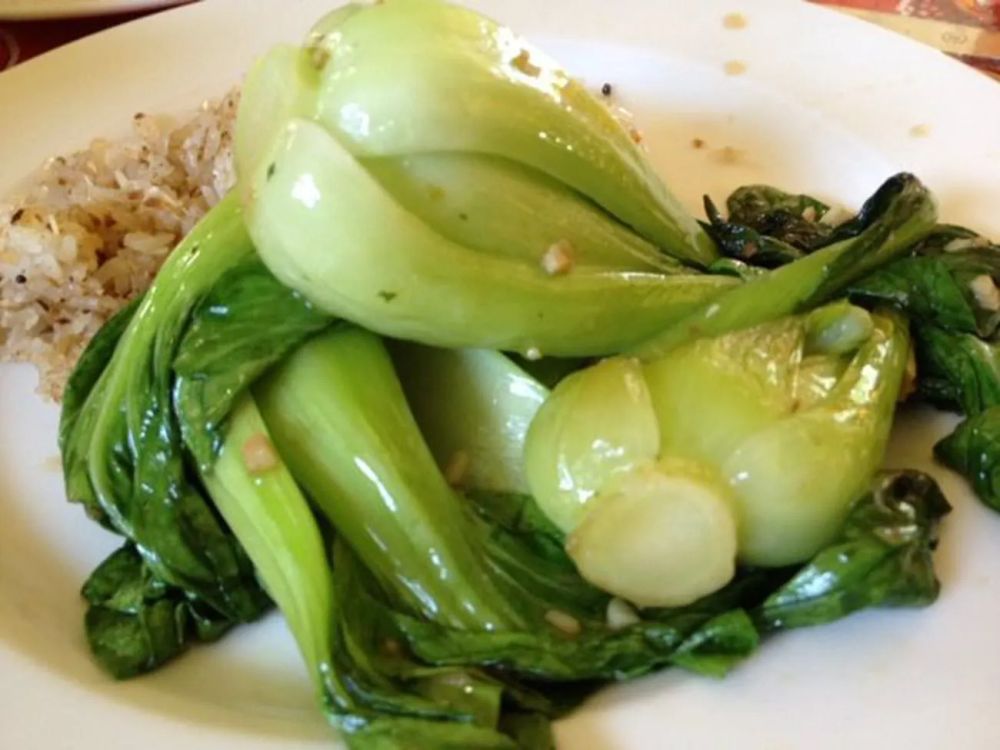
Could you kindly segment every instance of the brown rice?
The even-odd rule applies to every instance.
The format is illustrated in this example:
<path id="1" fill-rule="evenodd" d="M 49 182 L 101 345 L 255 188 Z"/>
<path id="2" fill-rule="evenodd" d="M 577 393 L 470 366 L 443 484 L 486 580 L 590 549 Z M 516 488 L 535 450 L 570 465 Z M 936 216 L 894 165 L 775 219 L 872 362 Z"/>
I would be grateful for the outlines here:
<path id="1" fill-rule="evenodd" d="M 49 160 L 8 204 L 0 204 L 0 361 L 32 362 L 39 369 L 39 393 L 58 400 L 72 367 L 88 341 L 114 312 L 147 286 L 170 250 L 233 185 L 232 131 L 239 92 L 233 91 L 218 101 L 206 103 L 196 114 L 182 121 L 139 113 L 134 116 L 131 135 L 119 141 L 94 140 L 87 150 Z"/>

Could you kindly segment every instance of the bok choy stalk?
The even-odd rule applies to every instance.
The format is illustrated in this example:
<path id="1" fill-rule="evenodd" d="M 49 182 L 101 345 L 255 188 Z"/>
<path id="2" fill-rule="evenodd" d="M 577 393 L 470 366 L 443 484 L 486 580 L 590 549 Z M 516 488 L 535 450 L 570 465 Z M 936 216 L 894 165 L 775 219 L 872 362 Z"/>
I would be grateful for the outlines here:
<path id="1" fill-rule="evenodd" d="M 826 243 L 806 254 L 787 256 L 790 261 L 771 272 L 754 276 L 749 282 L 705 303 L 700 309 L 679 322 L 668 326 L 633 350 L 638 357 L 650 359 L 701 336 L 715 336 L 813 308 L 844 294 L 849 285 L 889 262 L 903 255 L 934 229 L 937 213 L 933 196 L 916 177 L 903 173 L 888 179 L 865 204 L 854 219 L 824 237 Z M 765 244 L 760 235 L 741 236 L 740 254 L 751 261 Z"/>
<path id="2" fill-rule="evenodd" d="M 935 453 L 945 463 L 967 476 L 984 504 L 1000 510 L 1000 366 L 1000 311 L 1000 247 L 972 230 L 952 225 L 939 225 L 896 260 L 853 280 L 844 291 L 860 304 L 889 304 L 903 310 L 912 323 L 917 378 L 912 385 L 914 397 L 968 416 L 958 429 L 936 446 Z M 749 279 L 767 274 L 762 269 L 784 266 L 837 242 L 862 234 L 879 212 L 878 201 L 868 201 L 856 217 L 836 227 L 828 220 L 829 206 L 807 195 L 792 195 L 768 186 L 746 186 L 735 191 L 727 200 L 729 215 L 725 220 L 707 197 L 708 230 L 726 257 L 711 268 Z"/>
<path id="3" fill-rule="evenodd" d="M 390 347 L 394 364 L 415 419 L 439 467 L 453 485 L 483 491 L 506 492 L 528 492 L 527 484 L 523 474 L 523 445 L 531 421 L 550 392 L 503 353 L 489 350 L 445 350 L 395 341 Z"/>
<path id="4" fill-rule="evenodd" d="M 737 282 L 731 278 L 687 273 L 660 250 L 705 264 L 715 256 L 710 240 L 665 191 L 630 138 L 598 102 L 524 42 L 470 11 L 430 0 L 401 0 L 376 6 L 343 10 L 319 24 L 307 48 L 278 47 L 259 62 L 248 78 L 238 120 L 237 157 L 249 227 L 261 257 L 278 278 L 328 312 L 386 335 L 450 347 L 483 347 L 561 355 L 607 354 L 647 337 Z"/>
<path id="5" fill-rule="evenodd" d="M 501 156 L 547 174 L 584 195 L 664 249 L 697 262 L 706 262 L 716 254 L 710 241 L 663 186 L 632 137 L 605 106 L 540 50 L 496 23 L 468 9 L 431 0 L 398 0 L 348 14 L 337 12 L 317 23 L 310 41 L 311 53 L 322 63 L 318 120 L 357 154 L 387 156 L 434 152 L 471 152 Z"/>
<path id="6" fill-rule="evenodd" d="M 851 504 L 866 488 L 881 460 L 910 350 L 905 321 L 891 313 L 870 314 L 846 303 L 836 304 L 720 337 L 697 339 L 648 362 L 615 357 L 572 375 L 558 385 L 533 422 L 525 445 L 528 483 L 545 513 L 568 535 L 566 545 L 583 576 L 600 587 L 643 606 L 678 606 L 716 590 L 732 578 L 737 559 L 753 566 L 783 566 L 807 560 L 835 536 Z"/>
<path id="7" fill-rule="evenodd" d="M 466 515 L 468 511 L 438 470 L 414 422 L 385 347 L 375 335 L 355 328 L 325 333 L 303 345 L 255 388 L 260 407 L 278 448 L 305 489 L 378 579 L 398 593 L 416 613 L 453 626 L 491 629 L 509 628 L 522 620 L 495 589 Z"/>
<path id="8" fill-rule="evenodd" d="M 333 587 L 324 540 L 308 505 L 291 475 L 272 445 L 264 423 L 251 397 L 244 395 L 234 408 L 227 421 L 224 442 L 212 467 L 201 476 L 214 504 L 249 556 L 265 589 L 284 614 L 321 695 L 325 697 L 331 672 L 330 633 L 333 621 Z"/>
<path id="9" fill-rule="evenodd" d="M 353 749 L 407 748 L 419 741 L 421 747 L 476 749 L 521 747 L 546 750 L 552 746 L 545 719 L 536 713 L 540 707 L 550 711 L 547 700 L 528 691 L 514 689 L 472 667 L 432 667 L 412 661 L 398 644 L 401 636 L 372 577 L 342 541 L 335 542 L 334 573 L 330 568 L 323 538 L 310 508 L 270 440 L 267 429 L 251 397 L 244 395 L 235 405 L 226 422 L 224 442 L 211 469 L 203 477 L 213 501 L 251 558 L 265 587 L 283 613 L 318 689 L 320 702 Z M 527 731 L 516 724 L 527 721 L 534 736 L 520 737 Z M 513 705 L 502 711 L 501 700 Z"/>

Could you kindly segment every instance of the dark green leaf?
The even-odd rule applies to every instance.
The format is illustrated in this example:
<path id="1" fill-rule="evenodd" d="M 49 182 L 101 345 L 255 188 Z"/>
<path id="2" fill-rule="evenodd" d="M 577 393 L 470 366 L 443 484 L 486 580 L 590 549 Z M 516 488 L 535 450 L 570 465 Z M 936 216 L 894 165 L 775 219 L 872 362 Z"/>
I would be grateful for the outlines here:
<path id="1" fill-rule="evenodd" d="M 751 226 L 763 233 L 782 239 L 802 249 L 806 249 L 815 245 L 814 237 L 829 230 L 813 226 L 826 215 L 830 208 L 826 203 L 805 194 L 791 194 L 774 187 L 765 185 L 751 185 L 738 188 L 727 198 L 727 208 L 730 221 Z M 801 221 L 806 225 L 805 238 L 793 242 L 794 233 L 782 235 L 781 229 L 795 225 Z"/>
<path id="2" fill-rule="evenodd" d="M 968 333 L 990 338 L 996 333 L 1000 314 L 979 304 L 972 289 L 973 280 L 983 275 L 995 281 L 1000 280 L 1000 247 L 993 245 L 969 230 L 949 225 L 939 225 L 934 232 L 914 247 L 910 256 L 893 262 L 853 285 L 849 293 L 857 299 L 889 302 L 903 309 L 915 322 L 958 333 Z"/>
<path id="3" fill-rule="evenodd" d="M 670 660 L 672 664 L 706 676 L 723 677 L 758 648 L 760 636 L 752 620 L 743 609 L 734 609 L 713 618 L 689 636 L 676 650 Z"/>
<path id="4" fill-rule="evenodd" d="M 177 378 L 174 390 L 175 409 L 179 415 L 185 442 L 204 469 L 211 464 L 221 444 L 220 427 L 237 397 L 268 368 L 314 333 L 331 325 L 332 319 L 276 280 L 257 258 L 253 257 L 226 272 L 194 310 L 191 322 L 178 348 L 173 364 Z"/>
<path id="5" fill-rule="evenodd" d="M 855 503 L 838 541 L 820 552 L 787 583 L 770 596 L 755 613 L 755 619 L 765 629 L 785 629 L 831 622 L 862 608 L 878 606 L 922 606 L 932 603 L 937 597 L 939 585 L 934 572 L 932 554 L 937 542 L 939 521 L 951 509 L 933 478 L 915 471 L 880 475 L 871 493 Z"/>
<path id="6" fill-rule="evenodd" d="M 826 204 L 809 196 L 788 194 L 776 188 L 762 185 L 740 187 L 727 198 L 728 219 L 723 219 L 718 209 L 707 195 L 704 199 L 705 210 L 709 221 L 704 227 L 720 248 L 724 256 L 741 260 L 760 268 L 775 268 L 795 260 L 812 251 L 829 243 L 834 228 L 820 221 L 830 208 Z"/>
<path id="7" fill-rule="evenodd" d="M 187 599 L 177 588 L 167 585 L 153 575 L 143 559 L 131 544 L 126 544 L 108 558 L 93 572 L 81 591 L 89 605 L 85 620 L 86 635 L 92 652 L 103 668 L 116 678 L 128 678 L 157 668 L 183 651 L 191 640 L 212 641 L 220 637 L 231 624 L 197 601 Z"/>
<path id="8" fill-rule="evenodd" d="M 917 396 L 940 407 L 959 411 L 970 417 L 955 433 L 936 447 L 938 456 L 969 479 L 980 498 L 991 507 L 1000 510 L 1000 497 L 993 479 L 993 466 L 1000 463 L 1000 431 L 995 426 L 994 408 L 1000 405 L 1000 313 L 990 299 L 978 300 L 975 288 L 981 287 L 987 295 L 1000 279 L 1000 247 L 967 229 L 942 224 L 914 248 L 910 256 L 891 263 L 853 285 L 849 293 L 856 301 L 889 302 L 905 311 L 911 320 L 917 363 Z"/>
<path id="9" fill-rule="evenodd" d="M 935 326 L 918 326 L 913 327 L 918 365 L 918 387 L 922 398 L 937 405 L 958 410 L 972 416 L 1000 404 L 1000 351 L 997 344 L 980 338 L 973 334 L 951 332 Z"/>
<path id="10" fill-rule="evenodd" d="M 964 420 L 953 433 L 935 445 L 935 455 L 947 465 L 962 474 L 968 479 L 979 498 L 992 509 L 1000 511 L 1000 406 L 994 406 Z"/>
<path id="11" fill-rule="evenodd" d="M 631 352 L 645 359 L 656 358 L 684 343 L 700 337 L 710 337 L 750 327 L 815 307 L 845 294 L 850 285 L 882 266 L 906 254 L 935 227 L 936 206 L 928 189 L 913 175 L 902 173 L 889 178 L 864 205 L 855 219 L 837 228 L 823 247 L 722 293 L 689 315 L 638 346 Z"/>
<path id="12" fill-rule="evenodd" d="M 972 308 L 968 284 L 961 284 L 944 258 L 921 256 L 914 256 L 898 260 L 863 279 L 849 290 L 850 296 L 858 301 L 872 301 L 890 303 L 903 310 L 914 320 L 952 330 L 975 332 L 978 325 Z"/>
<path id="13" fill-rule="evenodd" d="M 70 501 L 81 503 L 89 517 L 108 528 L 113 528 L 110 520 L 96 497 L 89 477 L 87 451 L 97 409 L 102 400 L 99 395 L 90 396 L 99 386 L 101 376 L 112 357 L 119 340 L 129 324 L 141 300 L 139 296 L 106 322 L 90 342 L 78 361 L 68 381 L 63 397 L 59 429 L 59 444 L 67 495 Z M 79 427 L 81 421 L 86 422 L 85 426 Z M 85 408 L 89 401 L 90 409 Z"/>
<path id="14" fill-rule="evenodd" d="M 549 750 L 553 747 L 546 716 L 555 713 L 556 707 L 541 695 L 499 675 L 493 675 L 473 665 L 428 666 L 413 659 L 394 620 L 400 614 L 389 606 L 379 585 L 343 542 L 335 542 L 334 576 L 335 624 L 333 636 L 335 673 L 330 677 L 337 683 L 327 700 L 333 723 L 341 729 L 350 747 L 359 750 L 402 750 L 410 748 L 433 750 Z"/>
<path id="15" fill-rule="evenodd" d="M 193 308 L 222 272 L 253 252 L 234 195 L 215 208 L 169 257 L 144 297 L 112 320 L 83 357 L 71 379 L 61 435 L 69 497 L 85 502 L 90 514 L 133 542 L 144 563 L 142 574 L 164 590 L 163 599 L 199 603 L 185 610 L 184 622 L 203 626 L 219 620 L 237 622 L 255 619 L 269 604 L 243 551 L 204 496 L 199 482 L 189 473 L 178 424 L 171 405 L 172 359 Z M 102 605 L 93 607 L 88 618 L 90 633 L 161 632 L 167 609 L 162 603 L 139 610 L 139 618 L 122 618 L 122 610 Z M 109 653 L 110 641 L 91 638 L 93 644 Z M 157 641 L 162 643 L 184 644 L 185 636 Z M 149 646 L 155 655 L 163 650 Z"/>

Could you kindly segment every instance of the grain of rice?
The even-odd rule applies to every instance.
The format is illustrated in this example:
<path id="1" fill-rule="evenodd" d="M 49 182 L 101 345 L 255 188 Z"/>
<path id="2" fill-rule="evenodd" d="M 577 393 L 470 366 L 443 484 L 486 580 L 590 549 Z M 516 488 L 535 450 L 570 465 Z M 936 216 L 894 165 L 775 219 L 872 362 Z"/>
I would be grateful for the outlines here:
<path id="1" fill-rule="evenodd" d="M 39 393 L 58 401 L 69 373 L 86 344 L 110 316 L 147 287 L 168 253 L 212 205 L 218 202 L 235 183 L 232 149 L 233 127 L 239 94 L 235 89 L 220 100 L 209 102 L 185 120 L 139 113 L 133 118 L 131 135 L 119 141 L 97 138 L 83 152 L 50 158 L 15 197 L 0 206 L 0 362 L 29 362 L 39 369 Z"/>

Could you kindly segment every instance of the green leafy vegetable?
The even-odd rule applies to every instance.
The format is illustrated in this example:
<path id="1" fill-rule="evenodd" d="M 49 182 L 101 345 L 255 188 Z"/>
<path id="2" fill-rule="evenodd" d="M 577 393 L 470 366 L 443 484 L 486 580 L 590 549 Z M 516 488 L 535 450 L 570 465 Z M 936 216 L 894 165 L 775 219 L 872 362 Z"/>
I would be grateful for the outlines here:
<path id="1" fill-rule="evenodd" d="M 401 750 L 412 747 L 464 750 L 550 750 L 554 748 L 547 717 L 558 712 L 558 707 L 545 697 L 507 677 L 495 675 L 474 666 L 431 666 L 413 657 L 396 622 L 397 612 L 391 607 L 379 585 L 346 544 L 335 542 L 334 567 L 334 606 L 338 616 L 333 629 L 334 673 L 347 692 L 328 704 L 332 721 L 342 732 L 353 750 Z"/>
<path id="2" fill-rule="evenodd" d="M 736 283 L 732 278 L 696 275 L 676 259 L 707 266 L 717 255 L 712 241 L 659 182 L 642 152 L 605 106 L 532 46 L 472 11 L 432 0 L 403 0 L 383 5 L 342 9 L 318 23 L 305 48 L 277 47 L 250 72 L 241 105 L 237 130 L 237 161 L 250 230 L 263 260 L 277 277 L 328 312 L 382 334 L 444 347 L 481 347 L 568 357 L 610 353 L 646 338 Z"/>
<path id="3" fill-rule="evenodd" d="M 832 243 L 727 292 L 676 324 L 666 326 L 664 330 L 635 349 L 639 357 L 651 359 L 685 342 L 704 336 L 715 336 L 809 309 L 844 294 L 850 284 L 905 253 L 933 229 L 936 217 L 935 203 L 929 191 L 911 174 L 899 174 L 886 181 L 866 203 L 854 220 L 840 226 L 830 238 Z"/>
<path id="4" fill-rule="evenodd" d="M 821 551 L 787 583 L 767 598 L 755 615 L 758 622 L 767 629 L 784 629 L 830 622 L 859 609 L 875 606 L 926 606 L 936 599 L 940 586 L 934 572 L 932 554 L 937 544 L 939 520 L 950 511 L 950 506 L 932 478 L 915 470 L 892 474 L 884 473 L 877 478 L 871 492 L 854 505 L 838 541 Z"/>
<path id="5" fill-rule="evenodd" d="M 572 253 L 572 263 L 580 267 L 617 268 L 622 270 L 678 272 L 684 269 L 681 263 L 618 222 L 573 189 L 539 171 L 508 159 L 476 153 L 416 153 L 403 158 L 385 157 L 365 159 L 363 163 L 373 177 L 409 212 L 420 217 L 437 232 L 455 243 L 494 255 L 538 264 L 542 251 L 558 241 Z"/>
<path id="6" fill-rule="evenodd" d="M 764 268 L 775 268 L 802 257 L 809 252 L 829 243 L 834 231 L 833 227 L 822 221 L 829 210 L 829 206 L 807 195 L 791 195 L 768 185 L 741 186 L 727 198 L 728 219 L 723 219 L 718 209 L 707 195 L 704 200 L 706 213 L 709 221 L 705 228 L 716 242 L 722 254 L 731 258 L 744 260 Z"/>
<path id="7" fill-rule="evenodd" d="M 333 616 L 332 585 L 324 541 L 309 506 L 272 445 L 264 423 L 251 397 L 245 394 L 235 405 L 226 425 L 225 438 L 216 460 L 203 474 L 205 484 L 217 508 L 248 554 L 266 590 L 284 614 L 321 695 L 325 695 L 331 668 L 330 637 Z"/>
<path id="8" fill-rule="evenodd" d="M 607 106 L 536 47 L 478 13 L 454 5 L 426 0 L 400 0 L 351 12 L 337 11 L 315 25 L 309 47 L 318 68 L 316 119 L 357 155 L 387 157 L 438 152 L 489 154 L 502 157 L 544 173 L 585 196 L 670 253 L 702 263 L 716 255 L 710 241 L 664 187 L 627 129 L 615 119 Z"/>
<path id="9" fill-rule="evenodd" d="M 480 347 L 569 356 L 609 353 L 643 339 L 737 283 L 730 277 L 627 271 L 604 267 L 575 267 L 570 250 L 553 250 L 551 272 L 544 270 L 549 250 L 541 246 L 532 262 L 479 253 L 439 235 L 419 217 L 405 210 L 330 133 L 308 120 L 291 122 L 274 144 L 272 158 L 280 165 L 270 180 L 262 170 L 244 176 L 254 187 L 247 201 L 248 223 L 261 257 L 275 275 L 324 310 L 382 334 L 445 347 Z"/>
<path id="10" fill-rule="evenodd" d="M 232 622 L 201 602 L 190 599 L 179 589 L 169 585 L 153 574 L 145 561 L 132 544 L 128 543 L 110 556 L 91 574 L 81 592 L 89 605 L 85 619 L 85 628 L 89 646 L 97 661 L 113 676 L 121 680 L 153 670 L 181 653 L 192 639 L 204 642 L 214 641 L 228 630 Z"/>
<path id="11" fill-rule="evenodd" d="M 850 221 L 834 226 L 825 202 L 760 185 L 733 192 L 725 219 L 708 198 L 703 228 L 683 211 L 610 111 L 537 49 L 475 12 L 431 0 L 345 6 L 319 22 L 304 47 L 276 47 L 250 72 L 238 120 L 239 190 L 216 207 L 167 260 L 150 291 L 109 322 L 89 346 L 68 386 L 60 430 L 68 495 L 126 541 L 85 583 L 87 639 L 98 661 L 118 678 L 143 673 L 277 604 L 293 632 L 326 715 L 353 750 L 553 750 L 551 723 L 601 685 L 673 666 L 720 677 L 752 653 L 767 632 L 827 622 L 865 607 L 928 605 L 939 592 L 932 562 L 940 518 L 950 509 L 933 480 L 915 472 L 876 475 L 907 366 L 909 325 L 891 304 L 914 321 L 922 396 L 963 408 L 971 418 L 937 450 L 1000 508 L 999 252 L 966 229 L 935 226 L 934 199 L 915 177 L 903 173 L 887 181 Z"/>
<path id="12" fill-rule="evenodd" d="M 439 472 L 410 412 L 385 347 L 375 335 L 355 328 L 321 334 L 300 348 L 254 389 L 261 411 L 278 448 L 300 483 L 381 583 L 390 586 L 417 614 L 465 628 L 504 627 L 521 622 L 520 614 L 494 589 L 466 510 Z"/>
<path id="13" fill-rule="evenodd" d="M 937 457 L 969 479 L 976 493 L 989 506 L 1000 511 L 1000 493 L 993 473 L 1000 464 L 1000 418 L 997 411 L 1000 406 L 1000 298 L 996 285 L 1000 278 L 1000 247 L 965 228 L 943 225 L 915 247 L 911 255 L 893 263 L 857 283 L 851 290 L 852 297 L 864 301 L 891 302 L 904 310 L 914 322 L 914 336 L 917 359 L 917 394 L 931 403 L 963 413 L 969 418 L 935 448 Z"/>
<path id="14" fill-rule="evenodd" d="M 269 604 L 257 584 L 251 564 L 188 474 L 180 443 L 180 428 L 172 412 L 170 364 L 192 308 L 224 271 L 252 252 L 234 196 L 223 201 L 192 232 L 165 263 L 152 287 L 136 306 L 114 319 L 106 334 L 96 340 L 70 385 L 69 408 L 64 412 L 61 434 L 68 495 L 129 540 L 143 557 L 143 568 L 132 577 L 137 580 L 156 579 L 158 585 L 176 587 L 190 600 L 198 603 L 198 611 L 213 610 L 214 618 L 234 622 L 254 620 Z M 88 620 L 92 644 L 101 641 L 98 627 L 114 627 L 114 621 L 93 616 Z M 176 652 L 155 648 L 152 653 L 166 656 Z M 181 594 L 172 591 L 167 598 L 177 599 Z"/>
<path id="15" fill-rule="evenodd" d="M 279 283 L 255 257 L 236 265 L 223 275 L 196 307 L 173 362 L 175 376 L 174 399 L 185 442 L 204 471 L 211 467 L 221 447 L 220 427 L 233 407 L 235 399 L 269 367 L 280 360 L 309 336 L 330 326 L 332 321 L 296 293 Z"/>
<path id="16" fill-rule="evenodd" d="M 488 350 L 445 350 L 395 342 L 391 348 L 395 366 L 414 417 L 440 468 L 457 485 L 483 490 L 518 492 L 527 490 L 522 464 L 523 442 L 531 421 L 548 394 L 548 390 L 502 353 Z"/>
<path id="17" fill-rule="evenodd" d="M 874 315 L 840 302 L 809 313 L 719 337 L 696 339 L 645 365 L 633 359 L 609 359 L 564 379 L 536 416 L 527 438 L 526 463 L 529 485 L 549 518 L 568 535 L 567 549 L 585 577 L 605 589 L 644 605 L 681 605 L 720 588 L 733 576 L 736 557 L 753 565 L 780 566 L 805 560 L 836 536 L 851 502 L 862 493 L 881 461 L 910 348 L 905 323 L 892 314 Z"/>
<path id="18" fill-rule="evenodd" d="M 959 472 L 968 479 L 977 495 L 988 506 L 1000 512 L 1000 406 L 993 406 L 971 416 L 961 423 L 952 434 L 935 445 L 935 454 L 947 465 Z"/>

